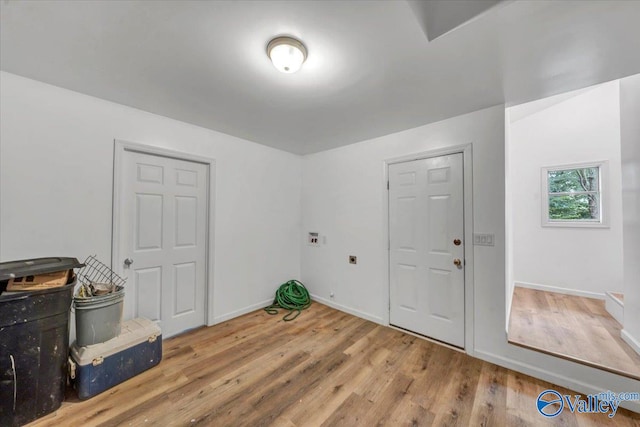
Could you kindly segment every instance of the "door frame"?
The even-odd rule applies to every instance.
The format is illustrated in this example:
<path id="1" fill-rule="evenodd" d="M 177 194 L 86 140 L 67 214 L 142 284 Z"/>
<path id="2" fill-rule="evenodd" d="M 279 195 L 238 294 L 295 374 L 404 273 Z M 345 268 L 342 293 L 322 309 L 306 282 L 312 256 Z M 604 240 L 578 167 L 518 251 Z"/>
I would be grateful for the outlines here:
<path id="1" fill-rule="evenodd" d="M 464 351 L 469 355 L 474 355 L 474 274 L 473 241 L 473 192 L 472 143 L 458 145 L 425 151 L 388 159 L 384 161 L 383 204 L 387 208 L 383 210 L 384 222 L 386 229 L 386 239 L 387 255 L 386 259 L 387 267 L 387 307 L 384 320 L 386 326 L 395 327 L 390 324 L 390 308 L 391 300 L 390 296 L 391 278 L 390 246 L 389 199 L 389 165 L 455 154 L 463 154 L 463 199 L 464 251 L 465 268 L 464 273 L 464 313 L 465 317 L 464 324 Z"/>
<path id="2" fill-rule="evenodd" d="M 205 267 L 205 324 L 211 327 L 214 323 L 214 305 L 213 301 L 214 289 L 214 224 L 215 214 L 214 210 L 215 192 L 215 159 L 184 152 L 167 149 L 149 145 L 114 139 L 112 205 L 111 268 L 118 274 L 123 274 L 123 267 L 114 261 L 122 258 L 119 250 L 121 221 L 119 217 L 122 179 L 124 178 L 123 165 L 125 152 L 132 152 L 165 157 L 207 165 L 208 172 L 207 189 L 207 208 L 206 229 L 205 256 L 207 261 Z"/>

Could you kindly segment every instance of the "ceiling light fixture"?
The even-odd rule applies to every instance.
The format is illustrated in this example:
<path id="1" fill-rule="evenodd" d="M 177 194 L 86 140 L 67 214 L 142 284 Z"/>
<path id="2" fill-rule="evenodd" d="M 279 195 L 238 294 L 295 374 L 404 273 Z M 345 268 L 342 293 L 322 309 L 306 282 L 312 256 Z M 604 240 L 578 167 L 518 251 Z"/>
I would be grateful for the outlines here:
<path id="1" fill-rule="evenodd" d="M 293 73 L 299 70 L 307 56 L 307 51 L 305 47 L 300 41 L 290 37 L 277 37 L 270 41 L 267 47 L 267 53 L 276 69 L 284 73 Z"/>

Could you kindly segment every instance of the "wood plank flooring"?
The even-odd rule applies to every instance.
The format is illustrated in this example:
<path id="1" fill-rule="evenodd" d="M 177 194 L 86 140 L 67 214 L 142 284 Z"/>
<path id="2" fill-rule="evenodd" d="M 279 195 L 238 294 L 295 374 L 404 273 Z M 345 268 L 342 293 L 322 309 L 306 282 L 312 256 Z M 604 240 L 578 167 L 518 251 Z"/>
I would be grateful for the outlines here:
<path id="1" fill-rule="evenodd" d="M 31 426 L 285 426 L 289 427 L 302 426 L 537 426 L 554 425 L 577 426 L 614 425 L 605 415 L 581 414 L 575 415 L 566 410 L 550 422 L 537 413 L 534 402 L 541 391 L 552 387 L 564 394 L 570 391 L 468 356 L 440 345 L 340 312 L 318 303 L 314 303 L 293 322 L 282 322 L 282 316 L 271 316 L 260 310 L 209 328 L 202 328 L 164 341 L 164 360 L 156 367 L 87 401 L 81 402 L 71 393 L 58 411 L 35 422 Z M 640 426 L 640 415 L 620 409 L 615 418 L 615 426 Z"/>
<path id="2" fill-rule="evenodd" d="M 602 300 L 531 289 L 516 286 L 514 290 L 508 336 L 509 342 L 518 345 L 561 357 L 601 369 L 640 380 L 640 356 L 625 343 L 620 336 L 621 326 L 605 309 L 605 302 Z"/>

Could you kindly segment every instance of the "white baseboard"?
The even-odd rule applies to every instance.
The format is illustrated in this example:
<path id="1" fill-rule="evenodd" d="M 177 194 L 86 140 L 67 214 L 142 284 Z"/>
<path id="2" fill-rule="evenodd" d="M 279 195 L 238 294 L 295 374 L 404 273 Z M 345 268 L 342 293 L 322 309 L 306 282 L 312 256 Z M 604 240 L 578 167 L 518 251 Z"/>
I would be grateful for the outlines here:
<path id="1" fill-rule="evenodd" d="M 617 321 L 622 325 L 624 324 L 624 306 L 622 301 L 621 301 L 610 292 L 606 292 L 605 307 L 606 311 Z"/>
<path id="2" fill-rule="evenodd" d="M 548 382 L 586 394 L 595 394 L 606 391 L 599 387 L 558 374 L 554 374 L 526 363 L 521 362 L 508 358 L 476 349 L 474 357 L 478 358 L 515 371 L 523 373 Z M 623 401 L 620 406 L 636 413 L 640 413 L 640 401 Z M 634 390 L 614 390 L 618 392 L 627 391 L 636 391 Z M 534 410 L 534 405 L 531 409 Z"/>
<path id="3" fill-rule="evenodd" d="M 273 303 L 273 299 L 272 298 L 245 307 L 222 315 L 214 317 L 213 322 L 207 326 L 210 326 L 232 319 L 256 310 L 267 306 Z"/>
<path id="4" fill-rule="evenodd" d="M 349 307 L 338 304 L 332 301 L 319 296 L 314 294 L 310 294 L 312 299 L 328 306 L 355 316 L 386 326 L 389 325 L 384 324 L 382 318 L 375 316 L 369 314 Z"/>
<path id="5" fill-rule="evenodd" d="M 624 329 L 622 329 L 621 333 L 621 337 L 636 353 L 640 354 L 640 341 L 635 338 L 631 335 Z"/>
<path id="6" fill-rule="evenodd" d="M 311 299 L 336 309 L 373 322 L 376 323 L 387 326 L 384 324 L 383 319 L 377 316 L 373 316 L 365 312 L 341 305 L 317 295 L 311 294 Z M 273 299 L 269 299 L 219 316 L 215 316 L 212 323 L 211 322 L 208 326 L 214 325 L 240 316 L 261 308 L 265 307 L 273 303 Z"/>
<path id="7" fill-rule="evenodd" d="M 507 335 L 508 336 L 512 308 L 513 298 L 513 294 L 515 290 L 515 285 L 511 290 L 511 291 L 507 296 L 506 294 L 507 301 L 506 314 L 505 325 L 504 324 L 506 336 Z"/>
<path id="8" fill-rule="evenodd" d="M 587 291 L 578 290 L 547 285 L 538 284 L 526 282 L 518 281 L 514 281 L 516 287 L 526 288 L 538 290 L 558 293 L 577 296 L 583 297 L 594 298 L 604 300 L 606 294 Z"/>

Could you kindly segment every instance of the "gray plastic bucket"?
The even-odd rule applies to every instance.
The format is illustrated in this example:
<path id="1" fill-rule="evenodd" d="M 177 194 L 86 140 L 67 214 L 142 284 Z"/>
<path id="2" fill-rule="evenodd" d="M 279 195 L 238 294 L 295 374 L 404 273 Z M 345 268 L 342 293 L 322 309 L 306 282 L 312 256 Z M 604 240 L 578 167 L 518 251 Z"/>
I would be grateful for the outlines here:
<path id="1" fill-rule="evenodd" d="M 120 334 L 121 328 L 123 309 L 124 289 L 113 293 L 101 296 L 96 296 L 88 298 L 80 298 L 74 297 L 74 301 L 76 332 L 76 341 L 78 346 L 84 346 L 96 344 L 104 342 L 116 337 Z"/>

